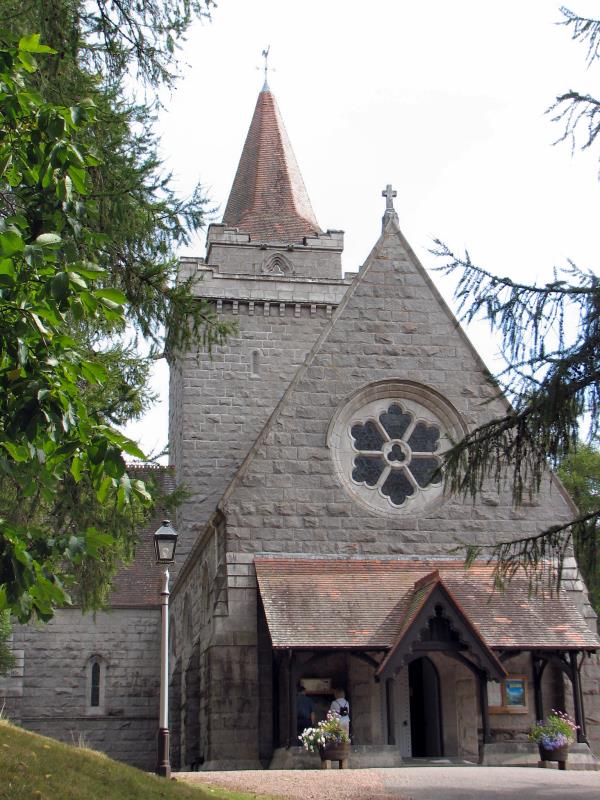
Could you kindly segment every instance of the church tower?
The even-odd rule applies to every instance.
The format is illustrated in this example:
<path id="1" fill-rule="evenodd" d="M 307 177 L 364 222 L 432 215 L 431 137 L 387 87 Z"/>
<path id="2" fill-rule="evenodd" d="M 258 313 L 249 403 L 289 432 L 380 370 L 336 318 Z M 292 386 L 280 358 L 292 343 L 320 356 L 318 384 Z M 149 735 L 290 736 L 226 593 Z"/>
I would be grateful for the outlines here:
<path id="1" fill-rule="evenodd" d="M 293 376 L 340 301 L 350 281 L 342 278 L 343 231 L 322 230 L 315 216 L 275 98 L 266 83 L 258 97 L 222 222 L 208 228 L 206 258 L 184 258 L 181 265 L 181 279 L 197 278 L 196 294 L 213 302 L 220 318 L 237 323 L 237 332 L 221 347 L 215 347 L 212 353 L 181 353 L 171 365 L 169 437 L 172 461 L 179 479 L 193 494 L 181 508 L 178 520 L 181 564 Z"/>

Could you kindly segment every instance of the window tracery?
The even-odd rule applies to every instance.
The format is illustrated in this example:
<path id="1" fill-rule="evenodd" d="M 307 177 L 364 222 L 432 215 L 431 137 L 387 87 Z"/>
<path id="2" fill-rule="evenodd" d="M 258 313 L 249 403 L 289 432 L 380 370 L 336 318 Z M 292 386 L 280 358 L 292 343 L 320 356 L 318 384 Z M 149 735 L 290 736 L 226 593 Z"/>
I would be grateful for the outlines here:
<path id="1" fill-rule="evenodd" d="M 329 428 L 328 443 L 340 482 L 354 499 L 372 511 L 387 515 L 414 513 L 443 501 L 443 481 L 439 471 L 443 452 L 466 434 L 466 428 L 456 410 L 438 393 L 425 386 L 409 381 L 392 380 L 375 383 L 360 389 L 336 411 Z"/>
<path id="2" fill-rule="evenodd" d="M 263 263 L 261 270 L 262 274 L 277 276 L 281 276 L 294 273 L 294 269 L 292 263 L 286 256 L 281 253 L 275 253 L 275 254 L 268 256 Z"/>
<path id="3" fill-rule="evenodd" d="M 439 426 L 424 420 L 417 420 L 414 414 L 404 410 L 400 402 L 393 402 L 376 418 L 354 424 L 349 431 L 353 446 L 358 453 L 353 462 L 352 480 L 381 492 L 394 506 L 399 507 L 411 496 L 421 489 L 440 484 L 441 478 L 437 472 L 441 464 L 441 459 L 435 453 L 439 446 L 440 438 Z"/>

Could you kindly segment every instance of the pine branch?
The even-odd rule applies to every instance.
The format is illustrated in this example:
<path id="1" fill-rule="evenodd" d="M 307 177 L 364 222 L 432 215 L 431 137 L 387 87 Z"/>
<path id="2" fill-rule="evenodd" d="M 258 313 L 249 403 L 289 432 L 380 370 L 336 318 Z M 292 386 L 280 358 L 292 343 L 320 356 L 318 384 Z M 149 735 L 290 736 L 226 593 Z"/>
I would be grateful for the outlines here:
<path id="1" fill-rule="evenodd" d="M 559 24 L 571 29 L 571 37 L 573 41 L 578 41 L 582 43 L 587 43 L 588 49 L 586 60 L 589 66 L 597 59 L 600 58 L 600 20 L 583 17 L 576 14 L 566 7 L 562 6 L 560 10 L 564 18 Z"/>
<path id="2" fill-rule="evenodd" d="M 564 353 L 567 348 L 579 346 L 586 338 L 590 326 L 598 328 L 597 316 L 600 303 L 600 280 L 591 272 L 584 272 L 570 262 L 568 268 L 561 271 L 555 270 L 554 281 L 542 286 L 517 283 L 506 277 L 499 277 L 473 264 L 467 251 L 462 258 L 440 241 L 436 239 L 430 252 L 439 258 L 445 259 L 447 263 L 435 268 L 447 275 L 460 272 L 455 292 L 460 318 L 468 323 L 480 315 L 488 321 L 492 330 L 500 332 L 502 339 L 502 354 L 508 364 L 529 364 L 531 376 L 546 365 L 548 353 Z M 571 335 L 568 343 L 565 334 L 565 319 L 570 314 L 578 315 L 580 322 L 577 331 Z"/>
<path id="3" fill-rule="evenodd" d="M 564 125 L 564 130 L 561 136 L 556 140 L 555 144 L 568 140 L 571 142 L 571 149 L 573 153 L 577 146 L 577 133 L 583 127 L 585 131 L 585 138 L 580 148 L 584 150 L 590 148 L 600 132 L 600 101 L 588 94 L 583 95 L 576 91 L 571 90 L 556 97 L 555 103 L 547 109 L 547 113 L 555 114 L 551 119 Z"/>
<path id="4" fill-rule="evenodd" d="M 455 295 L 459 299 L 463 319 L 471 320 L 478 315 L 486 318 L 502 338 L 506 368 L 494 379 L 509 396 L 513 406 L 504 415 L 485 424 L 470 433 L 445 454 L 442 466 L 446 491 L 475 498 L 490 481 L 499 490 L 509 487 L 515 505 L 537 493 L 549 466 L 556 466 L 576 451 L 583 414 L 589 415 L 589 440 L 597 436 L 600 411 L 600 282 L 592 273 L 583 273 L 572 264 L 565 275 L 579 279 L 577 283 L 569 283 L 556 273 L 554 282 L 542 286 L 517 284 L 508 278 L 499 278 L 473 264 L 468 255 L 459 259 L 443 243 L 437 242 L 435 253 L 448 261 L 441 269 L 448 274 L 461 270 Z M 497 585 L 503 585 L 520 566 L 528 572 L 533 590 L 560 580 L 563 559 L 580 520 L 553 527 L 535 537 L 498 543 L 491 551 L 496 563 Z M 478 549 L 472 548 L 467 551 L 470 559 Z M 555 565 L 550 576 L 547 563 Z"/>
<path id="5" fill-rule="evenodd" d="M 490 480 L 499 489 L 509 487 L 515 504 L 537 493 L 549 467 L 574 462 L 578 455 L 578 438 L 583 415 L 589 422 L 588 442 L 592 442 L 598 437 L 600 409 L 600 280 L 592 271 L 582 272 L 570 261 L 568 269 L 554 272 L 554 280 L 544 286 L 517 283 L 506 277 L 499 277 L 473 264 L 467 251 L 462 258 L 437 239 L 432 253 L 446 262 L 437 269 L 448 275 L 460 272 L 455 292 L 460 318 L 468 322 L 478 317 L 486 318 L 492 330 L 499 333 L 506 366 L 494 380 L 506 393 L 513 406 L 506 413 L 471 432 L 444 455 L 443 466 L 445 489 L 461 495 L 475 497 Z M 595 566 L 597 531 L 600 509 L 596 497 L 576 520 L 549 528 L 532 536 L 501 542 L 485 551 L 494 563 L 495 585 L 501 589 L 518 571 L 525 570 L 532 591 L 547 588 L 554 592 L 560 585 L 564 561 L 574 539 L 576 554 L 591 554 Z M 565 128 L 557 141 L 571 140 L 573 150 L 583 129 L 582 150 L 592 146 L 600 133 L 600 100 L 590 95 L 571 90 L 558 96 L 548 113 Z M 572 39 L 586 44 L 588 67 L 600 57 L 600 20 L 582 17 L 562 7 L 563 25 L 570 28 Z M 483 548 L 467 544 L 467 564 L 482 554 Z"/>
<path id="6" fill-rule="evenodd" d="M 594 143 L 600 132 L 600 100 L 589 94 L 583 94 L 573 89 L 558 96 L 546 113 L 552 114 L 551 120 L 564 126 L 562 133 L 554 143 L 570 141 L 572 153 L 578 146 L 578 133 L 583 130 L 583 139 L 580 146 L 582 150 L 589 149 Z M 571 29 L 571 39 L 587 45 L 586 61 L 589 68 L 600 57 L 600 20 L 580 16 L 562 6 L 561 11 L 564 18 L 561 24 Z"/>
<path id="7" fill-rule="evenodd" d="M 548 591 L 551 595 L 557 593 L 561 586 L 565 558 L 570 554 L 572 541 L 579 531 L 592 522 L 597 523 L 600 518 L 600 509 L 596 509 L 567 523 L 550 527 L 534 535 L 500 543 L 489 549 L 481 546 L 465 544 L 466 563 L 469 567 L 476 559 L 487 557 L 487 564 L 494 563 L 493 579 L 495 589 L 503 590 L 513 577 L 520 572 L 524 573 L 528 580 L 531 594 Z"/>

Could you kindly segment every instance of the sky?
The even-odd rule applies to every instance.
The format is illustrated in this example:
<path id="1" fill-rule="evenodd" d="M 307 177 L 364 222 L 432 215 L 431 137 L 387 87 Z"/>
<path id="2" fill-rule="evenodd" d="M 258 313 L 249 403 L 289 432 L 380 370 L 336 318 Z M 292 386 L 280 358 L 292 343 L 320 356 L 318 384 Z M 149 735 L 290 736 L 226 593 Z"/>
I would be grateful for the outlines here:
<path id="1" fill-rule="evenodd" d="M 182 74 L 175 91 L 162 97 L 165 109 L 159 121 L 161 153 L 179 191 L 188 195 L 200 181 L 215 210 L 213 221 L 221 219 L 263 78 L 261 51 L 270 45 L 269 86 L 275 94 L 320 227 L 345 230 L 344 271 L 357 271 L 379 237 L 385 202 L 380 193 L 389 182 L 397 192 L 395 203 L 402 231 L 429 272 L 440 263 L 429 251 L 437 237 L 459 252 L 467 248 L 474 262 L 498 274 L 529 282 L 552 280 L 552 270 L 572 260 L 583 269 L 596 269 L 599 188 L 597 152 L 572 153 L 569 144 L 552 145 L 562 130 L 545 112 L 557 95 L 572 88 L 597 95 L 600 64 L 587 68 L 585 47 L 571 41 L 555 0 L 371 0 L 367 3 L 356 0 L 220 0 L 210 20 L 195 23 L 181 49 Z M 168 405 L 168 367 L 159 363 L 153 382 L 161 400 L 142 420 L 125 429 L 149 453 L 156 453 L 167 445 Z M 483 322 L 467 330 L 487 364 L 494 368 L 497 345 Z M 583 15 L 600 16 L 600 0 L 574 0 L 572 9 Z M 454 281 L 434 272 L 431 276 L 451 306 Z M 203 235 L 180 255 L 205 255 Z"/>

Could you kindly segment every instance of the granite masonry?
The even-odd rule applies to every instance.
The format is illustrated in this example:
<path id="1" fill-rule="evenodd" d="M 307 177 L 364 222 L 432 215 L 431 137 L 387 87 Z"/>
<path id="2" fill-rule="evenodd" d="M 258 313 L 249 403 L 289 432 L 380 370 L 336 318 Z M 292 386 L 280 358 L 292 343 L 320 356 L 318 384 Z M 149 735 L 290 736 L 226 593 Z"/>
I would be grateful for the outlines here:
<path id="1" fill-rule="evenodd" d="M 475 502 L 446 495 L 436 471 L 443 448 L 507 408 L 477 354 L 403 236 L 388 187 L 381 235 L 358 274 L 342 276 L 343 232 L 318 226 L 272 92 L 266 87 L 260 93 L 222 223 L 209 227 L 206 257 L 181 260 L 181 279 L 196 278 L 196 291 L 238 328 L 224 347 L 176 354 L 170 366 L 170 480 L 185 484 L 189 494 L 177 512 L 179 570 L 172 590 L 170 644 L 171 755 L 173 768 L 202 769 L 318 766 L 318 759 L 298 748 L 296 694 L 301 683 L 323 717 L 337 687 L 344 689 L 351 705 L 352 766 L 399 766 L 411 757 L 452 757 L 490 764 L 536 764 L 536 751 L 527 741 L 527 727 L 546 710 L 561 706 L 575 715 L 581 726 L 571 763 L 595 767 L 592 749 L 600 747 L 600 679 L 596 619 L 575 564 L 570 561 L 560 597 L 531 596 L 519 578 L 503 596 L 493 590 L 491 571 L 483 562 L 466 571 L 456 547 L 465 542 L 483 545 L 534 533 L 573 516 L 575 508 L 558 480 L 549 472 L 536 499 L 515 508 L 508 493 L 489 486 Z M 159 640 L 158 581 L 150 556 L 151 525 L 142 535 L 136 563 L 118 577 L 110 608 L 91 619 L 74 610 L 60 612 L 49 626 L 15 628 L 13 645 L 19 660 L 12 675 L 0 684 L 8 713 L 25 726 L 68 740 L 80 738 L 114 756 L 146 768 L 153 767 L 158 710 Z"/>

